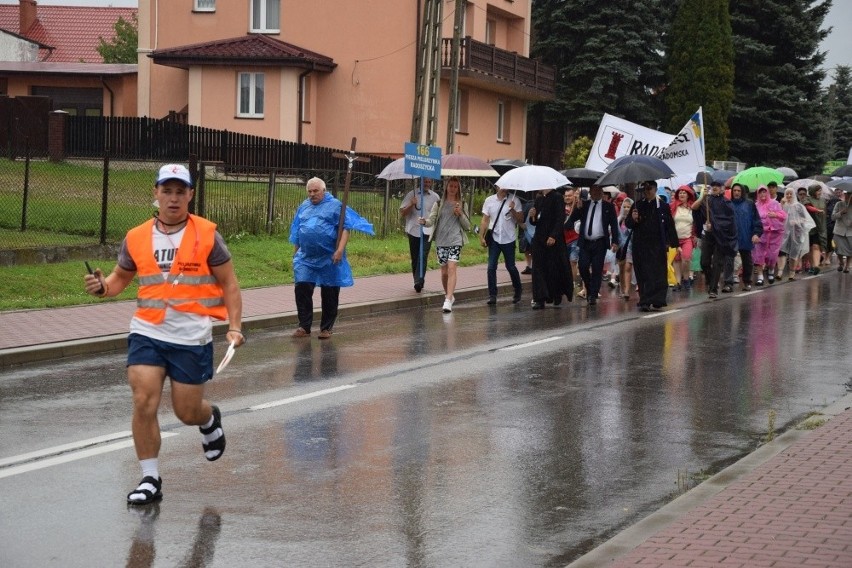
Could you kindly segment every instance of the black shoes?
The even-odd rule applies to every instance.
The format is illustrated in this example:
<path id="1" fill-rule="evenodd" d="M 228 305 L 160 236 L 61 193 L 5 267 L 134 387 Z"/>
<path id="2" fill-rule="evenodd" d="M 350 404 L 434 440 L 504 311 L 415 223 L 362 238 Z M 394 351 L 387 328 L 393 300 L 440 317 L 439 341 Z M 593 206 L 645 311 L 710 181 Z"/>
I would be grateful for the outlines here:
<path id="1" fill-rule="evenodd" d="M 531 303 L 531 307 L 533 310 L 537 310 L 544 309 L 546 305 L 542 302 L 532 301 Z"/>
<path id="2" fill-rule="evenodd" d="M 528 275 L 532 273 L 532 271 L 530 267 L 528 266 L 526 267 L 525 267 L 523 271 L 520 272 L 520 274 Z"/>
<path id="3" fill-rule="evenodd" d="M 487 302 L 488 305 L 494 305 L 497 303 L 497 299 L 496 296 L 489 296 L 489 298 Z"/>
<path id="4" fill-rule="evenodd" d="M 732 293 L 733 291 L 733 287 L 730 285 L 726 285 L 721 289 L 722 293 Z"/>
<path id="5" fill-rule="evenodd" d="M 424 281 L 423 280 L 419 280 L 415 282 L 414 287 L 415 291 L 419 293 L 420 292 L 422 291 L 424 285 Z"/>
<path id="6" fill-rule="evenodd" d="M 521 300 L 521 295 L 522 294 L 518 293 L 513 296 L 512 303 L 515 304 L 519 303 Z"/>

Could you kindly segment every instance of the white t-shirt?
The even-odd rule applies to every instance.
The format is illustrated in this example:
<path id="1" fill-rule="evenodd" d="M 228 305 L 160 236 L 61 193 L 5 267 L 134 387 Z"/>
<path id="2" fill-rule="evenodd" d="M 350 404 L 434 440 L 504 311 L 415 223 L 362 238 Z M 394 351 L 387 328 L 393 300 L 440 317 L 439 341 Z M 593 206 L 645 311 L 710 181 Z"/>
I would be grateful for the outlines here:
<path id="1" fill-rule="evenodd" d="M 505 204 L 495 193 L 487 198 L 483 204 L 482 210 L 482 214 L 489 216 L 489 228 L 491 228 L 493 237 L 496 243 L 501 244 L 506 244 L 514 241 L 517 234 L 517 225 L 515 218 L 512 214 L 512 210 L 522 212 L 522 205 L 520 200 L 515 196 L 507 195 Z"/>
<path id="2" fill-rule="evenodd" d="M 157 325 L 134 316 L 130 323 L 130 333 L 136 333 L 159 340 L 182 345 L 204 345 L 212 341 L 212 318 L 206 315 L 177 311 L 167 306 L 164 321 Z M 155 224 L 152 229 L 153 248 L 155 257 L 165 279 L 168 275 L 185 232 L 185 228 L 173 234 L 167 235 L 159 231 Z M 226 262 L 231 258 L 222 238 L 217 234 L 217 243 L 207 260 L 216 262 L 213 266 Z M 136 267 L 128 253 L 124 242 L 119 255 L 119 265 L 126 270 L 136 271 Z"/>
<path id="3" fill-rule="evenodd" d="M 408 234 L 419 238 L 421 226 L 417 220 L 421 217 L 428 217 L 435 203 L 439 202 L 440 196 L 435 192 L 430 190 L 428 192 L 424 190 L 423 195 L 424 206 L 422 209 L 412 208 L 409 213 L 405 218 L 405 231 Z M 401 204 L 400 209 L 401 210 L 409 206 L 412 202 L 416 193 L 419 197 L 420 189 L 409 191 L 405 196 Z M 427 227 L 423 226 L 423 235 L 432 235 L 432 227 Z"/>

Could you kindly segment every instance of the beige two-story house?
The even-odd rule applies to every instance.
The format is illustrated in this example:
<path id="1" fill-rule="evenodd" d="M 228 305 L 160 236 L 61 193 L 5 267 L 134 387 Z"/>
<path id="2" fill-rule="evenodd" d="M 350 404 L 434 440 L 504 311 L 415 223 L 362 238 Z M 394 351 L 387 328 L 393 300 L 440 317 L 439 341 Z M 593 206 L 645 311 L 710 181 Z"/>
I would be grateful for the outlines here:
<path id="1" fill-rule="evenodd" d="M 184 113 L 190 124 L 336 148 L 348 148 L 352 137 L 357 137 L 359 152 L 397 156 L 411 137 L 418 44 L 427 0 L 374 0 L 355 2 L 324 0 L 139 0 L 138 114 L 161 118 L 171 112 Z M 531 0 L 473 0 L 465 3 L 456 110 L 453 117 L 454 151 L 486 158 L 524 158 L 527 103 L 553 98 L 554 71 L 528 58 L 529 48 Z M 443 147 L 447 136 L 451 63 L 449 58 L 456 2 L 442 0 L 441 48 L 442 68 L 438 89 L 437 135 L 434 144 Z"/>

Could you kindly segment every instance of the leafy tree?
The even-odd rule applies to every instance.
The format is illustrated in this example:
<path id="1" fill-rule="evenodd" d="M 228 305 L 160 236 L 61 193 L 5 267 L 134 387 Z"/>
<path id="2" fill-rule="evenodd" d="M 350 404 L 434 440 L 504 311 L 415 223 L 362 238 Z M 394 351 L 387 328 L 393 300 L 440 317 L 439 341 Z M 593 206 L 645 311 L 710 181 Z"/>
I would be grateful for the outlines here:
<path id="1" fill-rule="evenodd" d="M 115 36 L 108 42 L 104 40 L 103 36 L 99 36 L 99 44 L 96 49 L 103 59 L 104 63 L 118 63 L 133 64 L 137 63 L 138 33 L 138 23 L 136 15 L 134 14 L 130 23 L 121 16 L 114 25 L 115 32 Z"/>
<path id="2" fill-rule="evenodd" d="M 819 118 L 820 85 L 825 75 L 821 68 L 825 55 L 817 49 L 828 32 L 820 28 L 831 5 L 831 0 L 787 0 L 783 2 L 762 0 L 741 0 L 730 4 L 735 56 L 734 100 L 729 120 L 731 153 L 739 159 L 752 165 L 790 166 L 801 174 L 819 171 L 825 157 L 820 134 L 821 122 Z"/>
<path id="3" fill-rule="evenodd" d="M 664 77 L 662 29 L 668 24 L 661 20 L 662 4 L 659 0 L 613 0 L 602 3 L 585 0 L 536 0 L 533 4 L 533 26 L 536 31 L 531 54 L 557 69 L 556 100 L 538 105 L 545 109 L 533 109 L 532 116 L 539 115 L 546 121 L 564 124 L 570 138 L 581 135 L 594 137 L 603 113 L 610 113 L 650 127 L 658 127 L 660 121 L 656 102 Z"/>
<path id="4" fill-rule="evenodd" d="M 567 169 L 574 168 L 584 168 L 594 142 L 593 139 L 585 136 L 580 136 L 573 141 L 566 149 L 563 156 L 563 168 Z"/>
<path id="5" fill-rule="evenodd" d="M 667 120 L 667 132 L 678 132 L 697 109 L 703 107 L 705 139 L 705 156 L 707 161 L 727 159 L 728 155 L 728 118 L 733 98 L 734 66 L 734 54 L 728 0 L 683 0 L 678 7 L 672 27 L 671 38 L 668 54 L 668 86 L 666 92 Z"/>

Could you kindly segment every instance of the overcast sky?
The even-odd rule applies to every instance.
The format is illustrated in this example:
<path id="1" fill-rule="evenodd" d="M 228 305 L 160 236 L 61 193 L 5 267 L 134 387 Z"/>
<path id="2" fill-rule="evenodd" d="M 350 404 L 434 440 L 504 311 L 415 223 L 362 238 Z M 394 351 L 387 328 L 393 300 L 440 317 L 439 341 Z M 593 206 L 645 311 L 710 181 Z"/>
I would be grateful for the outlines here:
<path id="1" fill-rule="evenodd" d="M 825 67 L 829 75 L 833 74 L 830 70 L 838 65 L 852 66 L 852 34 L 849 29 L 849 24 L 852 20 L 852 0 L 833 0 L 833 5 L 826 19 L 826 26 L 833 26 L 834 30 L 822 44 L 822 50 L 827 52 Z M 38 0 L 39 5 L 84 5 L 95 6 L 136 7 L 138 4 L 137 0 Z M 0 4 L 17 4 L 18 0 L 0 0 Z"/>

